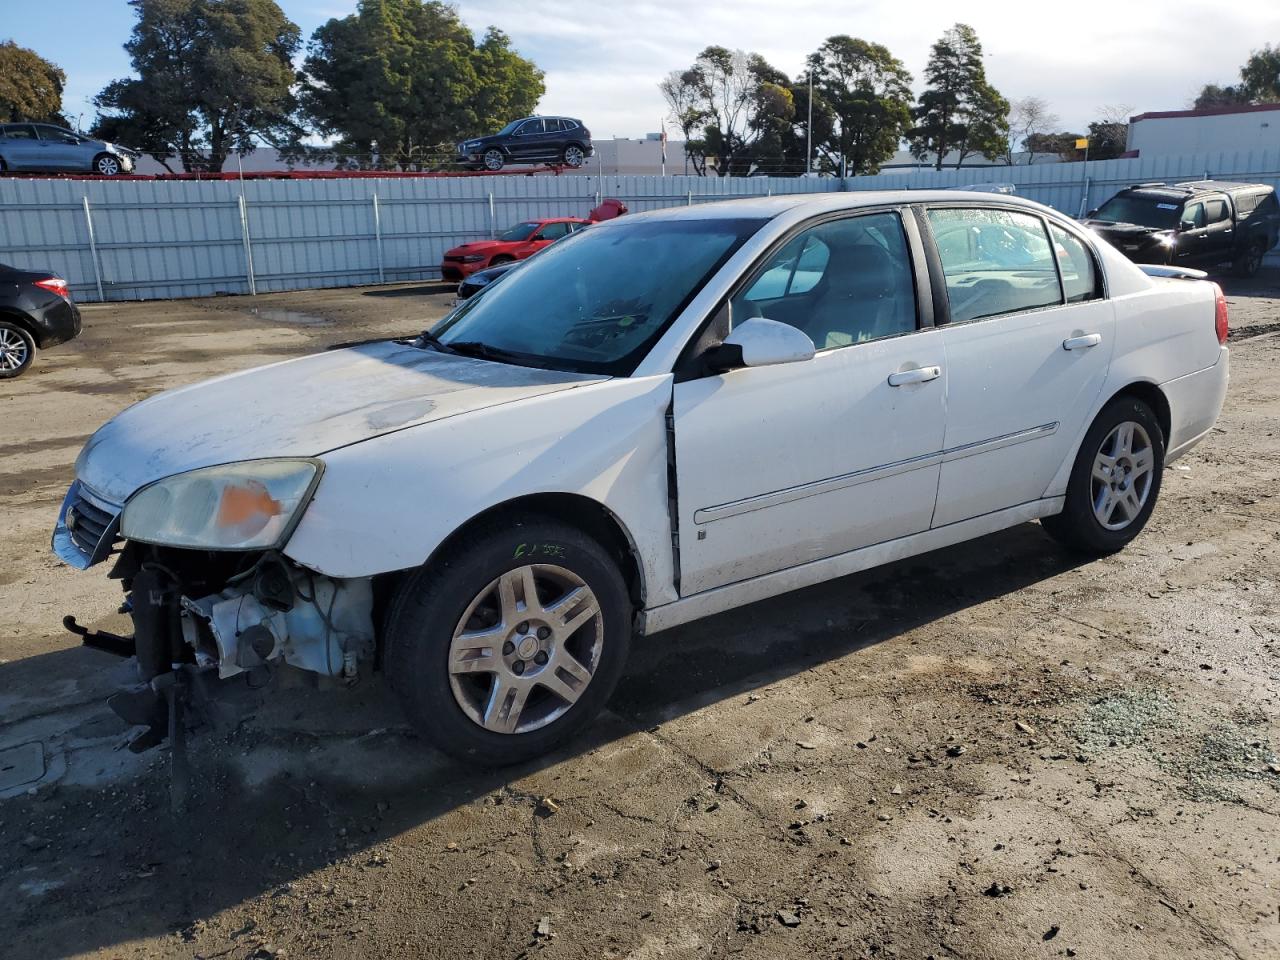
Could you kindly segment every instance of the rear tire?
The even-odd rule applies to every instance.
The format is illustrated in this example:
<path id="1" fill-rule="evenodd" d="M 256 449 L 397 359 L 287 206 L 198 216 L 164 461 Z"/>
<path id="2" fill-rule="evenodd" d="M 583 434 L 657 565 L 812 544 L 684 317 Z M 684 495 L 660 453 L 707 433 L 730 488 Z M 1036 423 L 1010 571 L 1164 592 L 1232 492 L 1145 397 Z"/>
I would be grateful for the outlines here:
<path id="1" fill-rule="evenodd" d="M 0 320 L 0 379 L 12 379 L 20 376 L 30 368 L 36 352 L 36 345 L 33 337 L 27 330 L 10 321 Z"/>
<path id="2" fill-rule="evenodd" d="M 1233 271 L 1237 277 L 1247 278 L 1255 276 L 1261 268 L 1267 249 L 1266 242 L 1259 240 L 1253 240 L 1237 257 L 1233 265 Z"/>
<path id="3" fill-rule="evenodd" d="M 586 157 L 585 152 L 581 146 L 577 144 L 571 144 L 565 147 L 563 154 L 563 160 L 566 165 L 572 168 L 579 168 L 584 164 Z"/>
<path id="4" fill-rule="evenodd" d="M 607 551 L 583 532 L 549 518 L 531 516 L 515 521 L 495 522 L 476 529 L 446 555 L 406 577 L 394 598 L 385 639 L 387 674 L 411 722 L 422 736 L 443 752 L 464 762 L 484 766 L 503 766 L 539 757 L 574 736 L 595 718 L 612 693 L 626 663 L 631 636 L 633 608 L 624 579 Z"/>
<path id="5" fill-rule="evenodd" d="M 1141 532 L 1156 504 L 1161 484 L 1165 451 L 1165 439 L 1156 415 L 1146 403 L 1131 396 L 1122 396 L 1109 403 L 1098 415 L 1082 443 L 1071 472 L 1063 512 L 1040 520 L 1044 530 L 1070 550 L 1091 555 L 1104 555 L 1119 551 Z"/>

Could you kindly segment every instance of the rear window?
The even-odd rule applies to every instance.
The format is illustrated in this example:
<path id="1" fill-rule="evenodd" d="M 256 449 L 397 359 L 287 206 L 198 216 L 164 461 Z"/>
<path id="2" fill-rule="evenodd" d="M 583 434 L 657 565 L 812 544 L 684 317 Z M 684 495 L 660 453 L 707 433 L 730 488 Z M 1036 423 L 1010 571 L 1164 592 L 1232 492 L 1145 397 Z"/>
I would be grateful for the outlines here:
<path id="1" fill-rule="evenodd" d="M 1177 227 L 1183 203 L 1175 198 L 1129 193 L 1116 195 L 1097 209 L 1094 219 L 1111 222 L 1132 224 L 1151 228 L 1172 230 Z"/>

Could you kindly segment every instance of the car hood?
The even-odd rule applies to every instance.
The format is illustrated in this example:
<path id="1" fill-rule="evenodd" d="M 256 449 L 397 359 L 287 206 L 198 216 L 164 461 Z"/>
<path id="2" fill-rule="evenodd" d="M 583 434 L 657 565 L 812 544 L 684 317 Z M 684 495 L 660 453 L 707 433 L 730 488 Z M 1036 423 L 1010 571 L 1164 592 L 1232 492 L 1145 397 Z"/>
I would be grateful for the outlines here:
<path id="1" fill-rule="evenodd" d="M 78 478 L 100 496 L 118 505 L 147 483 L 191 469 L 244 460 L 277 457 L 310 457 L 381 435 L 481 409 L 572 388 L 601 379 L 595 376 L 514 366 L 416 348 L 405 343 L 384 341 L 337 350 L 258 368 L 158 394 L 127 409 L 97 431 L 81 453 L 76 468 Z"/>
<path id="2" fill-rule="evenodd" d="M 1119 240 L 1136 241 L 1159 234 L 1172 234 L 1173 231 L 1135 224 L 1094 220 L 1085 220 L 1083 224 L 1100 235 L 1110 240 Z"/>
<path id="3" fill-rule="evenodd" d="M 466 243 L 450 249 L 446 251 L 444 256 L 478 254 L 491 252 L 511 247 L 519 242 L 494 240 L 483 240 Z"/>

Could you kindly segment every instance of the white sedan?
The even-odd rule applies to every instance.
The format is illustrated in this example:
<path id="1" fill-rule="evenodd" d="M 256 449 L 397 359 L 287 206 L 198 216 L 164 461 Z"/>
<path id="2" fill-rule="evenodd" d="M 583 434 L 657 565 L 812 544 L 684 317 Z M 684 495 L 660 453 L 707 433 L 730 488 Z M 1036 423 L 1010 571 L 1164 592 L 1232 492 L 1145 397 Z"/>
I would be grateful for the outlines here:
<path id="1" fill-rule="evenodd" d="M 378 342 L 272 365 L 162 394 L 135 405 L 98 430 L 83 451 L 52 540 L 58 555 L 82 568 L 118 554 L 113 572 L 129 593 L 137 633 L 114 647 L 137 658 L 140 683 L 111 700 L 123 717 L 148 726 L 140 745 L 163 737 L 167 691 L 201 677 L 266 674 L 282 664 L 350 680 L 378 664 L 422 733 L 445 752 L 485 764 L 511 763 L 546 751 L 591 721 L 614 689 L 633 639 L 767 597 L 1038 519 L 1067 548 L 1098 554 L 1119 550 L 1142 530 L 1157 501 L 1163 468 L 1211 431 L 1228 385 L 1227 314 L 1221 291 L 1187 271 L 1138 267 L 1055 210 L 1015 198 L 952 191 L 775 197 L 664 210 L 601 224 L 555 245 L 412 341 Z"/>

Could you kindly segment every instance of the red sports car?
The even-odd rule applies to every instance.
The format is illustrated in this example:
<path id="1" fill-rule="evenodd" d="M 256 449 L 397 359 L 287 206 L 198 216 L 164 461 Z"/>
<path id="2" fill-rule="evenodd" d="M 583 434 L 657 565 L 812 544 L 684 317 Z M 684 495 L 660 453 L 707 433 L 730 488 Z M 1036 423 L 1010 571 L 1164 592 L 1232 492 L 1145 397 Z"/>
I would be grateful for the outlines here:
<path id="1" fill-rule="evenodd" d="M 444 255 L 441 266 L 442 276 L 445 281 L 459 282 L 475 272 L 498 264 L 527 258 L 551 243 L 592 222 L 579 218 L 549 218 L 522 222 L 509 229 L 494 240 L 483 240 L 466 243 L 448 250 Z"/>

